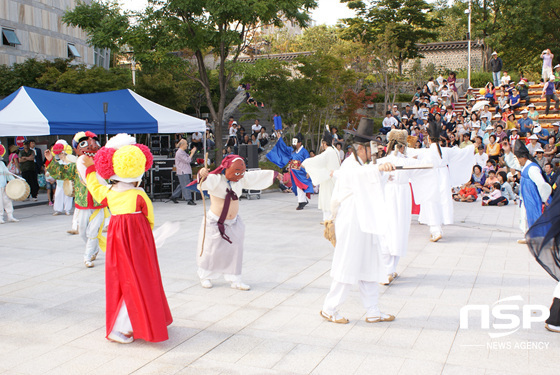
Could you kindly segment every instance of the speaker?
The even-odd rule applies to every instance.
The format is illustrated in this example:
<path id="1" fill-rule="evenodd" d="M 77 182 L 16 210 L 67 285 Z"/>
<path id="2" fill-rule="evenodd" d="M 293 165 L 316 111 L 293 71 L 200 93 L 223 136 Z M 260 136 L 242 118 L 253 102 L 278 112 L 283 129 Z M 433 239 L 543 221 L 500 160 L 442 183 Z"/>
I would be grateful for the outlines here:
<path id="1" fill-rule="evenodd" d="M 247 169 L 254 169 L 259 167 L 258 164 L 258 145 L 247 145 L 243 144 L 245 145 L 239 145 L 239 155 L 247 160 Z"/>

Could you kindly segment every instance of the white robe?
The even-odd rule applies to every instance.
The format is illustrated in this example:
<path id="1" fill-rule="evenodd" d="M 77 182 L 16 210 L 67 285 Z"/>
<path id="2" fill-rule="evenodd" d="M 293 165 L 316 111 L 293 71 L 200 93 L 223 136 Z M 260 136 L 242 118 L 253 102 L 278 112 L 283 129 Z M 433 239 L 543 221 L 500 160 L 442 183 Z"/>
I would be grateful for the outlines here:
<path id="1" fill-rule="evenodd" d="M 342 164 L 337 173 L 337 177 L 331 201 L 331 209 L 335 218 L 335 225 L 336 243 L 331 270 L 331 276 L 336 281 L 348 284 L 354 284 L 360 281 L 380 282 L 386 277 L 384 265 L 381 258 L 381 237 L 386 231 L 386 223 L 383 217 L 386 211 L 381 178 L 377 165 L 362 165 L 351 155 Z"/>
<path id="2" fill-rule="evenodd" d="M 419 160 L 432 164 L 434 169 L 423 178 L 412 181 L 413 189 L 415 196 L 416 203 L 421 205 L 420 212 L 419 221 L 424 224 L 435 226 L 448 225 L 453 224 L 453 202 L 451 189 L 456 186 L 460 186 L 470 180 L 472 173 L 472 169 L 475 163 L 474 152 L 474 146 L 470 145 L 462 149 L 455 147 L 453 148 L 441 147 L 442 156 L 439 155 L 437 144 L 432 143 L 429 149 L 419 153 Z"/>
<path id="3" fill-rule="evenodd" d="M 242 269 L 244 235 L 245 227 L 239 215 L 232 219 L 224 221 L 225 233 L 230 238 L 231 244 L 222 238 L 218 228 L 218 216 L 209 211 L 207 215 L 203 255 L 199 256 L 204 232 L 204 219 L 201 225 L 199 236 L 197 256 L 197 264 L 199 268 L 210 273 L 233 275 L 241 275 Z M 274 170 L 260 170 L 258 171 L 247 171 L 242 179 L 237 182 L 228 181 L 224 174 L 210 174 L 201 184 L 201 188 L 213 196 L 224 199 L 226 195 L 226 189 L 231 188 L 239 198 L 243 189 L 261 190 L 270 186 L 274 180 Z"/>
<path id="4" fill-rule="evenodd" d="M 383 174 L 388 177 L 384 189 L 385 199 L 389 208 L 386 213 L 386 219 L 388 223 L 387 247 L 383 247 L 383 252 L 392 256 L 405 257 L 407 250 L 411 219 L 412 201 L 412 196 L 409 182 L 412 178 L 417 179 L 428 178 L 432 171 L 428 169 L 426 170 L 400 170 Z M 377 164 L 381 164 L 389 162 L 396 166 L 410 166 L 422 163 L 416 159 L 408 158 L 401 153 L 396 154 L 392 153 L 386 157 L 377 160 Z"/>
<path id="5" fill-rule="evenodd" d="M 311 178 L 314 185 L 320 185 L 318 197 L 318 207 L 320 210 L 330 212 L 331 208 L 331 197 L 333 192 L 335 181 L 334 177 L 331 177 L 331 172 L 340 169 L 340 158 L 338 150 L 331 146 L 322 153 L 312 158 L 307 158 L 302 164 L 304 168 Z"/>

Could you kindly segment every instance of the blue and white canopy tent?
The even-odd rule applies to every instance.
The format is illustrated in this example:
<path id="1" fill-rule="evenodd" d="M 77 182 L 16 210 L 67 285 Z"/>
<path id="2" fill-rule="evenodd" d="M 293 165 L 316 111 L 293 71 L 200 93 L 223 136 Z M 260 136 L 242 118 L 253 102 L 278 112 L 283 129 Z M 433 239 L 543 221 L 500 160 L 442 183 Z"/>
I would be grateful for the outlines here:
<path id="1" fill-rule="evenodd" d="M 205 135 L 206 126 L 205 121 L 170 109 L 146 99 L 130 90 L 122 90 L 91 94 L 73 94 L 54 92 L 31 88 L 23 86 L 0 102 L 0 136 L 72 135 L 80 131 L 88 130 L 100 134 L 116 134 L 120 133 L 139 134 L 185 133 L 200 132 Z M 105 117 L 102 103 L 108 103 L 108 110 Z"/>

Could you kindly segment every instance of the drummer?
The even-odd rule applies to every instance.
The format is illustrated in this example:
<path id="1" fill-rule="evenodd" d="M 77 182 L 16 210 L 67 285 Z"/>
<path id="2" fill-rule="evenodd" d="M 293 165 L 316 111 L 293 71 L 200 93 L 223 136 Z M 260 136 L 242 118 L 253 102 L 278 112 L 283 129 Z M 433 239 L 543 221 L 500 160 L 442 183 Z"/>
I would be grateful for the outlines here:
<path id="1" fill-rule="evenodd" d="M 7 217 L 8 222 L 18 222 L 18 219 L 14 218 L 13 213 L 13 205 L 11 200 L 6 193 L 6 189 L 7 183 L 15 178 L 9 171 L 5 164 L 3 160 L 0 159 L 0 225 L 5 223 L 3 216 L 4 216 L 4 211 L 6 211 Z M 6 152 L 6 150 L 4 146 L 0 144 L 0 157 L 3 157 Z"/>

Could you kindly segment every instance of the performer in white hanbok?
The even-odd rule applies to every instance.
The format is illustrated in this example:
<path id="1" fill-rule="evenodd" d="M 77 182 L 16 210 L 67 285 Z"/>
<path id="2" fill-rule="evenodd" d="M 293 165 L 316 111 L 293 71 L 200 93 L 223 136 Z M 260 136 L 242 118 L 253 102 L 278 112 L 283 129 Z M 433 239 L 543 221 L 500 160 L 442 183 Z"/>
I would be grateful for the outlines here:
<path id="1" fill-rule="evenodd" d="M 419 153 L 419 160 L 433 165 L 433 170 L 424 179 L 415 179 L 412 184 L 416 202 L 420 205 L 419 223 L 430 225 L 431 241 L 436 242 L 443 238 L 442 225 L 448 225 L 453 224 L 453 202 L 451 189 L 456 186 L 460 186 L 470 180 L 475 161 L 473 144 L 460 150 L 458 147 L 448 148 L 439 145 L 441 127 L 434 121 L 430 121 L 428 128 L 429 149 Z"/>
<path id="2" fill-rule="evenodd" d="M 354 284 L 359 285 L 362 302 L 366 310 L 366 322 L 370 323 L 392 321 L 396 317 L 381 312 L 378 306 L 378 283 L 384 278 L 385 270 L 381 257 L 381 238 L 384 234 L 387 226 L 384 216 L 386 210 L 380 171 L 391 171 L 394 167 L 390 164 L 377 165 L 368 163 L 371 159 L 371 147 L 370 140 L 373 140 L 373 121 L 365 118 L 360 121 L 357 132 L 349 132 L 354 134 L 354 154 L 345 159 L 337 173 L 337 178 L 331 201 L 335 225 L 336 243 L 331 270 L 332 283 L 320 314 L 326 320 L 336 323 L 346 324 L 350 321 L 339 314 L 339 309 Z"/>
<path id="3" fill-rule="evenodd" d="M 386 174 L 388 178 L 384 188 L 385 197 L 388 207 L 386 218 L 388 224 L 387 241 L 382 248 L 382 257 L 386 270 L 386 279 L 381 283 L 388 286 L 398 275 L 396 269 L 399 260 L 406 255 L 410 229 L 412 205 L 412 196 L 410 182 L 412 178 L 421 179 L 430 178 L 431 169 L 417 169 L 413 170 L 402 170 L 391 172 Z M 393 129 L 386 135 L 389 142 L 387 148 L 388 156 L 377 160 L 377 164 L 391 163 L 396 166 L 411 167 L 421 165 L 420 161 L 407 157 L 407 142 L 408 132 L 404 130 Z"/>
<path id="4" fill-rule="evenodd" d="M 323 135 L 321 147 L 323 152 L 312 158 L 308 158 L 303 161 L 302 165 L 309 175 L 314 185 L 319 185 L 318 204 L 318 208 L 323 211 L 323 221 L 332 220 L 331 207 L 331 197 L 333 192 L 335 179 L 334 181 L 333 173 L 340 168 L 341 161 L 339 152 L 332 144 L 332 136 L 329 131 L 325 131 Z"/>
<path id="5" fill-rule="evenodd" d="M 217 169 L 211 172 L 203 167 L 198 174 L 201 189 L 207 191 L 210 196 L 211 206 L 206 219 L 202 223 L 199 235 L 198 248 L 202 253 L 197 253 L 198 274 L 202 287 L 209 288 L 213 286 L 211 280 L 223 276 L 230 283 L 232 288 L 242 290 L 249 290 L 250 286 L 243 283 L 241 278 L 243 254 L 243 246 L 245 227 L 243 222 L 238 214 L 239 208 L 239 198 L 243 189 L 254 190 L 261 190 L 266 188 L 274 182 L 275 172 L 271 170 L 246 171 L 245 163 L 239 155 L 228 155 Z"/>

